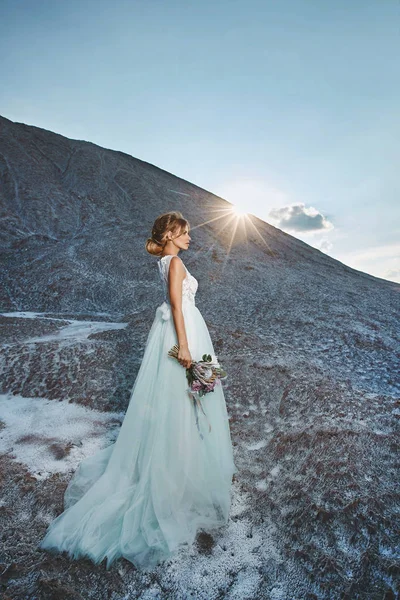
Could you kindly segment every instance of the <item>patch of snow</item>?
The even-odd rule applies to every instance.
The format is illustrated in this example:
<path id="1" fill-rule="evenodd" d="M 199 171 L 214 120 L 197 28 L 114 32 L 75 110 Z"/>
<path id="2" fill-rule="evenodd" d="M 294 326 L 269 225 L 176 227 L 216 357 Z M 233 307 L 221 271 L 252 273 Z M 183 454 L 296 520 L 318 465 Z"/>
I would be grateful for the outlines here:
<path id="1" fill-rule="evenodd" d="M 247 444 L 246 446 L 248 450 L 258 450 L 265 447 L 267 445 L 267 441 L 265 440 L 260 440 L 251 444 Z"/>
<path id="2" fill-rule="evenodd" d="M 233 493 L 232 497 L 230 513 L 230 517 L 235 517 L 243 513 L 250 506 L 251 494 L 241 491 L 240 493 L 237 483 L 233 483 L 232 486 Z"/>
<path id="3" fill-rule="evenodd" d="M 27 398 L 16 395 L 0 395 L 0 419 L 5 425 L 0 431 L 0 452 L 9 454 L 16 460 L 26 465 L 32 475 L 39 479 L 45 479 L 53 473 L 74 471 L 83 459 L 113 442 L 119 426 L 114 421 L 123 421 L 124 413 L 99 412 L 65 400 L 60 401 L 41 398 Z M 62 450 L 71 444 L 70 451 Z M 63 458 L 56 458 L 57 450 Z"/>
<path id="4" fill-rule="evenodd" d="M 7 317 L 14 317 L 32 319 L 41 318 L 43 315 L 43 313 L 28 311 L 16 311 L 18 312 L 14 312 L 0 313 L 0 316 Z M 57 319 L 60 320 L 62 319 Z"/>
<path id="5" fill-rule="evenodd" d="M 236 600 L 252 599 L 257 597 L 257 591 L 261 582 L 261 575 L 259 571 L 262 565 L 261 555 L 258 549 L 265 544 L 261 532 L 256 531 L 255 527 L 246 519 L 233 521 L 229 520 L 228 524 L 225 528 L 212 532 L 215 543 L 209 555 L 200 553 L 195 544 L 190 548 L 178 552 L 177 556 L 170 560 L 167 568 L 160 566 L 159 570 L 162 583 L 170 589 L 177 590 L 177 598 L 196 598 L 196 600 L 212 600 L 222 596 L 227 599 Z"/>
<path id="6" fill-rule="evenodd" d="M 89 335 L 109 330 L 125 329 L 129 323 L 123 323 L 87 321 L 69 320 L 69 324 L 54 333 L 47 335 L 31 338 L 25 341 L 24 343 L 47 343 L 53 341 L 61 342 L 64 341 L 80 342 L 87 339 Z"/>
<path id="7" fill-rule="evenodd" d="M 54 341 L 59 342 L 67 342 L 72 343 L 81 342 L 88 339 L 89 335 L 109 330 L 114 330 L 123 329 L 128 326 L 128 322 L 116 322 L 96 321 L 69 319 L 46 317 L 41 313 L 29 312 L 12 312 L 8 313 L 0 313 L 1 316 L 8 317 L 16 317 L 33 319 L 40 318 L 44 320 L 61 321 L 67 321 L 68 325 L 62 327 L 57 331 L 47 335 L 39 336 L 27 339 L 22 343 L 46 343 Z M 15 344 L 3 344 L 6 346 Z"/>
<path id="8" fill-rule="evenodd" d="M 279 474 L 280 468 L 279 466 L 275 466 L 270 472 L 270 474 L 272 477 L 276 477 Z"/>
<path id="9" fill-rule="evenodd" d="M 273 600 L 287 600 L 285 590 L 280 587 L 276 586 L 274 588 L 270 590 L 270 599 Z"/>
<path id="10" fill-rule="evenodd" d="M 259 481 L 256 484 L 256 488 L 260 491 L 266 491 L 268 487 L 267 481 L 264 479 Z"/>

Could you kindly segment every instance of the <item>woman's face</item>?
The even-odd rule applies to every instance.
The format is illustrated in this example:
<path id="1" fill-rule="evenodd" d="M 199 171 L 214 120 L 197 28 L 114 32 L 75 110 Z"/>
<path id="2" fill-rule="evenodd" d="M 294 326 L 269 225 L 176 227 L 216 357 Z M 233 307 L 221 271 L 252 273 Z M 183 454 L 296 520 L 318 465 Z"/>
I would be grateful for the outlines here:
<path id="1" fill-rule="evenodd" d="M 188 227 L 184 227 L 179 237 L 175 238 L 174 241 L 177 246 L 183 250 L 184 250 L 188 249 L 190 242 L 191 238 L 190 236 Z"/>

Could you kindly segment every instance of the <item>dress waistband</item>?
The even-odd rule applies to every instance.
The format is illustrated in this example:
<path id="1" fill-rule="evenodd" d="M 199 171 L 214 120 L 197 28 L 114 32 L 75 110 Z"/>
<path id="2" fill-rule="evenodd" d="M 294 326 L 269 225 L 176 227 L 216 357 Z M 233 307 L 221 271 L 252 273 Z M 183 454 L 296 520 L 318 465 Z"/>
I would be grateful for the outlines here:
<path id="1" fill-rule="evenodd" d="M 169 302 L 165 301 L 161 304 L 161 305 L 157 307 L 156 314 L 158 314 L 158 316 L 164 320 L 167 320 L 171 318 L 171 306 Z M 186 298 L 182 298 L 182 306 L 187 305 L 191 305 L 195 306 L 195 302 Z"/>

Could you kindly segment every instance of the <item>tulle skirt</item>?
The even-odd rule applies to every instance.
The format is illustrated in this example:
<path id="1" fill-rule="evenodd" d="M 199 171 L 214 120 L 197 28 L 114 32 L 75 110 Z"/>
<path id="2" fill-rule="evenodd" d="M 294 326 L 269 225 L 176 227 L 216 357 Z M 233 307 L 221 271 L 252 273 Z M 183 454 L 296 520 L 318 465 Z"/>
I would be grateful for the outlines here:
<path id="1" fill-rule="evenodd" d="M 226 524 L 229 518 L 232 476 L 238 470 L 234 463 L 227 410 L 222 385 L 218 385 L 201 399 L 206 416 L 195 407 L 187 392 L 188 385 L 185 370 L 176 359 L 168 356 L 168 352 L 177 341 L 170 305 L 165 302 L 157 310 L 147 340 L 141 365 L 132 390 L 127 412 L 115 442 L 82 461 L 69 482 L 64 498 L 64 512 L 53 520 L 38 547 L 53 552 L 66 552 L 73 558 L 88 557 L 96 564 L 107 558 L 106 569 L 118 558 L 122 556 L 142 570 L 150 569 L 171 556 L 181 547 L 192 544 L 198 530 L 208 531 Z M 188 300 L 182 304 L 189 349 L 193 360 L 201 360 L 203 353 L 215 354 L 207 326 L 198 308 Z"/>

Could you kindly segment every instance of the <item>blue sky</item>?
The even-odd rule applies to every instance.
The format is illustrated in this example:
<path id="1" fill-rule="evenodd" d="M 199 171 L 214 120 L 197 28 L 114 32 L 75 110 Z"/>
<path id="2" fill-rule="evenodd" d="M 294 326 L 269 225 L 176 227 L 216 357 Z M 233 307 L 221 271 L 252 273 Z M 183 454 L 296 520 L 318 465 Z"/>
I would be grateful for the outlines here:
<path id="1" fill-rule="evenodd" d="M 396 0 L 197 0 L 67 0 L 0 0 L 0 49 L 2 60 L 0 96 L 0 114 L 12 120 L 42 127 L 74 139 L 89 140 L 104 147 L 124 151 L 205 188 L 355 268 L 400 283 L 400 150 L 400 3 Z"/>

